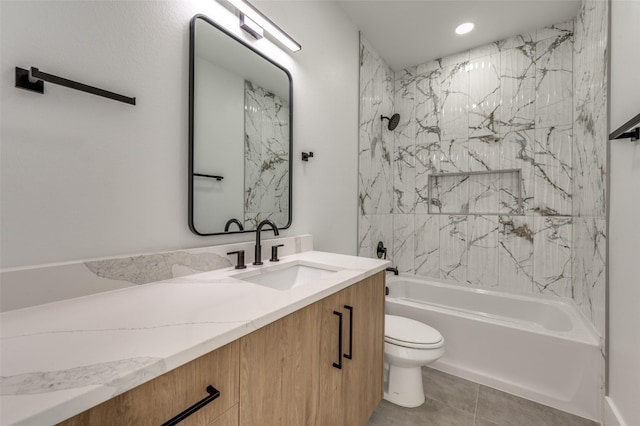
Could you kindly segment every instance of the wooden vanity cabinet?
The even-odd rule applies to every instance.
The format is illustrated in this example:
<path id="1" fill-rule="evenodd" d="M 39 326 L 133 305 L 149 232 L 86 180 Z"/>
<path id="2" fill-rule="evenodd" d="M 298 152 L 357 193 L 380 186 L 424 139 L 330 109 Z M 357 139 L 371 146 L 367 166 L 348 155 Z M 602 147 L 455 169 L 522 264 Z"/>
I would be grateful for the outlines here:
<path id="1" fill-rule="evenodd" d="M 320 363 L 320 380 L 319 411 L 323 413 L 317 425 L 364 425 L 382 398 L 383 392 L 384 320 L 384 297 L 385 277 L 384 273 L 379 273 L 322 301 L 322 315 L 323 321 L 321 341 L 321 359 L 326 361 Z M 337 342 L 339 342 L 339 316 L 333 313 L 342 313 L 342 365 L 338 361 Z"/>
<path id="2" fill-rule="evenodd" d="M 180 426 L 352 426 L 364 425 L 381 399 L 383 390 L 384 298 L 385 274 L 381 272 L 270 324 L 240 339 L 120 395 L 61 423 L 65 426 L 161 425 L 205 397 L 207 385 L 211 385 L 220 391 L 220 396 L 181 422 Z M 342 328 L 338 322 L 342 315 Z"/>
<path id="3" fill-rule="evenodd" d="M 239 342 L 235 341 L 154 379 L 60 423 L 65 426 L 157 425 L 161 425 L 207 396 L 206 388 L 211 384 L 221 395 L 181 422 L 180 426 L 238 426 L 238 378 Z"/>
<path id="4" fill-rule="evenodd" d="M 383 391 L 384 294 L 385 276 L 382 272 L 275 322 L 241 339 L 240 354 L 240 425 L 245 426 L 341 426 L 353 426 L 364 425 L 381 399 Z M 340 316 L 342 316 L 342 346 L 340 349 Z"/>
<path id="5" fill-rule="evenodd" d="M 318 366 L 320 361 L 318 347 L 320 335 L 320 304 L 315 303 L 268 325 L 242 338 L 240 344 L 240 424 L 244 426 L 281 426 L 314 425 L 318 414 Z"/>

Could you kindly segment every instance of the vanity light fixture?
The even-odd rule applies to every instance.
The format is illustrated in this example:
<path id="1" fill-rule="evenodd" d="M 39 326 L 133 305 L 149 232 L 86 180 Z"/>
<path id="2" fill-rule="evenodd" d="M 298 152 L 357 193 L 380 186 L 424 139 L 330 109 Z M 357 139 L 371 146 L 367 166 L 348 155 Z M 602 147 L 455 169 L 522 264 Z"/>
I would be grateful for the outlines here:
<path id="1" fill-rule="evenodd" d="M 243 13 L 240 13 L 240 27 L 245 31 L 251 35 L 258 40 L 264 37 L 264 31 L 262 27 L 261 27 L 254 21 Z"/>
<path id="2" fill-rule="evenodd" d="M 474 23 L 470 22 L 466 22 L 457 26 L 455 30 L 456 34 L 461 35 L 466 34 L 473 30 L 474 26 Z"/>
<path id="3" fill-rule="evenodd" d="M 302 46 L 298 43 L 252 5 L 244 0 L 227 0 L 240 12 L 241 26 L 245 31 L 249 32 L 252 36 L 256 37 L 251 30 L 247 30 L 244 25 L 246 24 L 247 18 L 252 21 L 253 25 L 259 26 L 288 48 L 293 52 L 299 51 Z"/>

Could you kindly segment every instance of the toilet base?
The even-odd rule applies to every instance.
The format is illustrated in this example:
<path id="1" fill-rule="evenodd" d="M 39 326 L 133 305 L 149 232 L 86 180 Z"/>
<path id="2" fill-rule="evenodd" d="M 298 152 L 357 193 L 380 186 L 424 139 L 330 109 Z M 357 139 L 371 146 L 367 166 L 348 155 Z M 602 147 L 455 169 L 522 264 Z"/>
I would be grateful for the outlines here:
<path id="1" fill-rule="evenodd" d="M 425 396 L 423 387 L 421 366 L 407 367 L 400 367 L 387 364 L 388 368 L 387 381 L 385 384 L 385 391 L 383 397 L 386 400 L 397 405 L 408 408 L 413 408 L 421 406 L 425 401 Z"/>

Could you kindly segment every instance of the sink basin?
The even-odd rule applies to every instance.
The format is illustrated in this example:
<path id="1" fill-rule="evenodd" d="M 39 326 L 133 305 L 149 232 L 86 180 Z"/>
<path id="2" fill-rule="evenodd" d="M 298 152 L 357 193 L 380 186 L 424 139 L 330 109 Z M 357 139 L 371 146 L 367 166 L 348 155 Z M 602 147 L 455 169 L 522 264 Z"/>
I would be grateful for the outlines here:
<path id="1" fill-rule="evenodd" d="M 325 277 L 336 272 L 336 270 L 314 265 L 294 264 L 278 268 L 273 268 L 265 271 L 261 270 L 248 272 L 242 274 L 234 275 L 234 278 L 260 285 L 274 289 L 284 291 L 301 286 L 320 278 Z"/>

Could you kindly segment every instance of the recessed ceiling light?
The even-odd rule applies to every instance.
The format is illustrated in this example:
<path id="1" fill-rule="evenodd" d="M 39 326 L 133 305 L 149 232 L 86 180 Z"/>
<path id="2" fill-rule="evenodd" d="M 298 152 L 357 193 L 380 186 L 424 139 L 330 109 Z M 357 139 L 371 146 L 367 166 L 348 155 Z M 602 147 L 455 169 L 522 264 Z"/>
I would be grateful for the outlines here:
<path id="1" fill-rule="evenodd" d="M 462 35 L 467 33 L 473 30 L 474 26 L 474 23 L 470 22 L 465 23 L 461 24 L 455 29 L 456 34 Z"/>

